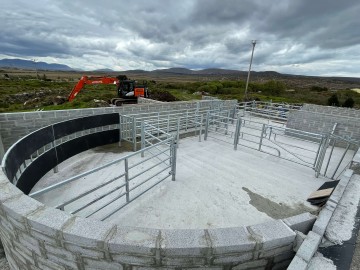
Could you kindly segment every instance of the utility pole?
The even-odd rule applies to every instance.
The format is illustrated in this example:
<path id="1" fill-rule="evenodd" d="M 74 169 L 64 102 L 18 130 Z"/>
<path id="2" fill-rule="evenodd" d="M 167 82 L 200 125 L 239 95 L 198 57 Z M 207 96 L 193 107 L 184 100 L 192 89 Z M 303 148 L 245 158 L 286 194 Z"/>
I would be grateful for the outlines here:
<path id="1" fill-rule="evenodd" d="M 252 64 L 253 56 L 256 43 L 256 40 L 252 40 L 252 52 L 250 62 L 248 74 L 246 84 L 245 92 L 245 96 L 244 98 L 246 102 L 248 99 L 247 93 L 248 89 L 248 85 L 250 77 L 250 73 Z"/>

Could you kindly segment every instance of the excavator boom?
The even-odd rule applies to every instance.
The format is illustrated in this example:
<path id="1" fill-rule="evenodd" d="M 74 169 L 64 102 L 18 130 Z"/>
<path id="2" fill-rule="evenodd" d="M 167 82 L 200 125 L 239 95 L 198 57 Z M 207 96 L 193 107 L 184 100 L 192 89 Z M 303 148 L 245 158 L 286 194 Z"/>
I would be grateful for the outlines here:
<path id="1" fill-rule="evenodd" d="M 133 80 L 128 79 L 126 75 L 120 75 L 116 77 L 100 76 L 82 76 L 81 78 L 72 90 L 67 100 L 71 102 L 84 87 L 87 84 L 114 84 L 117 86 L 118 98 L 111 99 L 111 104 L 115 105 L 120 106 L 124 103 L 137 103 L 137 97 L 148 97 L 149 95 L 146 82 L 144 85 L 139 85 Z"/>
<path id="2" fill-rule="evenodd" d="M 72 101 L 83 88 L 86 84 L 114 84 L 118 85 L 119 84 L 119 80 L 118 78 L 110 77 L 103 77 L 97 76 L 99 77 L 94 77 L 82 76 L 78 83 L 75 85 L 70 94 L 68 98 L 69 101 Z"/>

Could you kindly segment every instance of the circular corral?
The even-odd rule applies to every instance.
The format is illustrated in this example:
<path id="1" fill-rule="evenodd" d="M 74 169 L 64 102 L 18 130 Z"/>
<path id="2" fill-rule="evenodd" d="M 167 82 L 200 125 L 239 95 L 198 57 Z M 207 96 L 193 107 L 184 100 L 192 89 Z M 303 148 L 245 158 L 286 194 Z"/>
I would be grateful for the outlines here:
<path id="1" fill-rule="evenodd" d="M 11 267 L 23 269 L 31 265 L 33 269 L 55 268 L 88 269 L 116 269 L 128 266 L 166 267 L 170 268 L 181 267 L 232 267 L 238 265 L 245 268 L 275 266 L 291 259 L 296 230 L 307 232 L 313 224 L 315 217 L 307 213 L 281 220 L 276 220 L 254 225 L 229 228 L 205 229 L 157 229 L 126 227 L 90 219 L 81 218 L 47 206 L 25 195 L 9 181 L 9 175 L 1 172 L 0 177 L 1 224 L 0 229 L 2 241 Z M 14 162 L 19 166 L 23 163 L 9 159 L 20 157 L 8 155 L 5 162 L 5 172 L 9 163 Z M 22 169 L 31 170 L 31 166 Z"/>

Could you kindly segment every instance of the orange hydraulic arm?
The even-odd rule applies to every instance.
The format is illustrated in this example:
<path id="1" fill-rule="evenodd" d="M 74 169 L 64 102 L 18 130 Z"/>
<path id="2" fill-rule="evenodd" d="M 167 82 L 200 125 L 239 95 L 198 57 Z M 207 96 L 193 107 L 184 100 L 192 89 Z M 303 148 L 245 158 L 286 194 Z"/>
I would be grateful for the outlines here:
<path id="1" fill-rule="evenodd" d="M 70 94 L 68 98 L 68 101 L 72 101 L 82 89 L 86 84 L 119 84 L 119 80 L 118 78 L 110 77 L 94 77 L 82 76 L 78 83 L 75 85 Z"/>

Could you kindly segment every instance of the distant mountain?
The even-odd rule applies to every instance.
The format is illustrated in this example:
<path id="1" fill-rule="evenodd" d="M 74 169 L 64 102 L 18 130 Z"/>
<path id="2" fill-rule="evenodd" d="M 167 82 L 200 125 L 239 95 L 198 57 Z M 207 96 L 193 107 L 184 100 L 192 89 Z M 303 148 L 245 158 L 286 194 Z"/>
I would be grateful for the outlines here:
<path id="1" fill-rule="evenodd" d="M 36 70 L 34 69 L 41 70 L 53 70 L 66 71 L 70 71 L 75 70 L 70 67 L 66 65 L 60 64 L 51 63 L 51 64 L 44 62 L 37 62 L 29 60 L 17 59 L 1 59 L 0 62 L 0 67 L 14 68 L 23 69 L 27 69 Z"/>
<path id="2" fill-rule="evenodd" d="M 100 69 L 92 70 L 92 72 L 114 72 L 114 70 L 107 68 L 103 68 L 105 69 Z"/>

